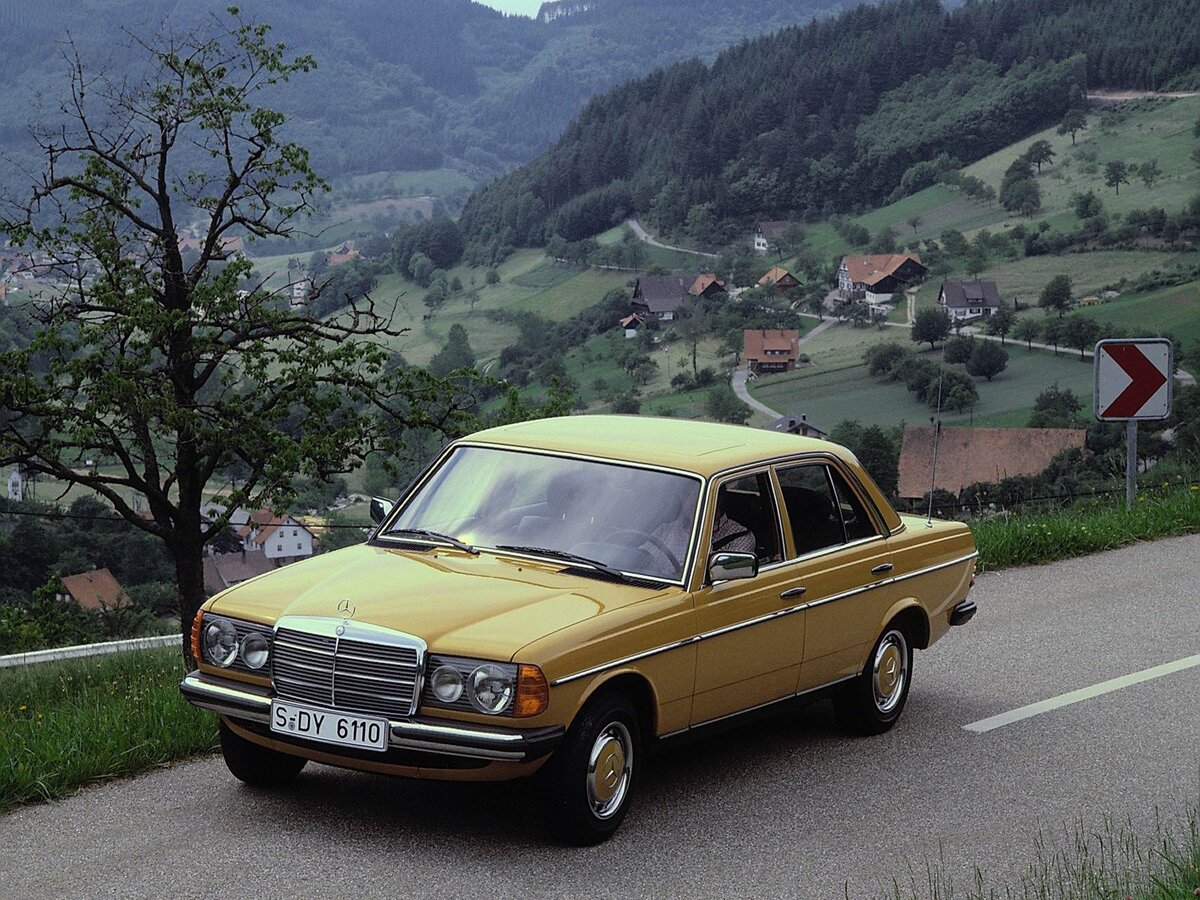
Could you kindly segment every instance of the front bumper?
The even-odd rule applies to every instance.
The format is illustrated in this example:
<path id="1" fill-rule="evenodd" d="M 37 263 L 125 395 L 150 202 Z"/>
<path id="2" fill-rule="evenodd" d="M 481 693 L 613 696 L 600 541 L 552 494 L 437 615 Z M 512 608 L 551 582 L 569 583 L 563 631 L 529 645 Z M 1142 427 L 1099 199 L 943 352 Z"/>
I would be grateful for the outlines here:
<path id="1" fill-rule="evenodd" d="M 564 727 L 556 726 L 533 729 L 513 729 L 454 722 L 450 720 L 418 718 L 390 721 L 389 747 L 397 749 L 492 761 L 524 762 L 539 759 L 553 751 L 563 739 Z M 272 697 L 268 688 L 250 685 L 193 671 L 180 684 L 181 693 L 192 704 L 232 718 L 269 726 Z"/>

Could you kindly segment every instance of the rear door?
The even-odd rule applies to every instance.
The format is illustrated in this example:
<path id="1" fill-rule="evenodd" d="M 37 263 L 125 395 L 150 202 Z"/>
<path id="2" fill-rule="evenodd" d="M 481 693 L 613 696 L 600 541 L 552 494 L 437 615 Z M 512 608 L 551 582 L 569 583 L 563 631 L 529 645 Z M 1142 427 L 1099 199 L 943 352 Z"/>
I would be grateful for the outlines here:
<path id="1" fill-rule="evenodd" d="M 881 620 L 896 593 L 891 581 L 892 560 L 886 539 L 869 503 L 836 461 L 827 458 L 821 458 L 776 467 L 791 552 L 795 556 L 795 586 L 804 588 L 805 616 L 805 642 L 796 690 L 803 691 L 855 675 L 860 671 Z"/>

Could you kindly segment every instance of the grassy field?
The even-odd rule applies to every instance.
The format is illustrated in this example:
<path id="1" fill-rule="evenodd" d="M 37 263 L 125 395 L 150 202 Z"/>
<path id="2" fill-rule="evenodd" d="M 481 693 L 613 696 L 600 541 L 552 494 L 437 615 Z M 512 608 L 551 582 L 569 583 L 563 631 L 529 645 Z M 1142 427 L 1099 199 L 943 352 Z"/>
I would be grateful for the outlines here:
<path id="1" fill-rule="evenodd" d="M 1057 154 L 1052 163 L 1043 165 L 1038 181 L 1042 191 L 1042 209 L 1035 220 L 1069 212 L 1073 193 L 1095 190 L 1109 212 L 1126 212 L 1132 209 L 1156 206 L 1177 212 L 1200 187 L 1200 171 L 1190 157 L 1196 142 L 1191 130 L 1200 115 L 1200 96 L 1182 99 L 1145 101 L 1123 108 L 1088 116 L 1088 129 L 1078 134 L 1073 148 L 1069 136 L 1058 135 L 1053 127 L 1016 143 L 967 167 L 964 171 L 998 188 L 1007 167 L 1036 140 L 1048 140 Z M 1118 193 L 1103 184 L 1103 168 L 1108 161 L 1119 160 L 1134 165 L 1156 158 L 1164 176 L 1154 187 L 1147 187 L 1136 176 Z M 1095 152 L 1097 171 L 1091 172 L 1085 157 Z"/>
<path id="2" fill-rule="evenodd" d="M 1071 314 L 1089 316 L 1101 322 L 1111 323 L 1132 330 L 1154 329 L 1170 334 L 1183 341 L 1184 347 L 1189 349 L 1200 343 L 1200 280 L 1188 284 L 1159 289 L 1138 294 L 1129 294 L 1101 305 L 1078 310 Z"/>
<path id="3" fill-rule="evenodd" d="M 209 752 L 216 747 L 216 718 L 185 703 L 177 688 L 184 671 L 179 649 L 170 648 L 0 670 L 0 811 L 20 804 L 59 797 L 84 784 L 139 772 L 174 760 Z"/>
<path id="4" fill-rule="evenodd" d="M 846 419 L 856 419 L 864 424 L 891 426 L 903 423 L 926 424 L 934 412 L 926 405 L 917 401 L 902 383 L 888 383 L 870 376 L 862 364 L 852 368 L 809 370 L 752 381 L 751 393 L 755 398 L 782 413 L 803 413 L 825 430 Z M 1054 382 L 1074 391 L 1086 408 L 1091 404 L 1093 371 L 1090 363 L 1081 363 L 1077 355 L 1065 350 L 1059 357 L 1048 351 L 1030 351 L 1008 342 L 1009 364 L 1005 371 L 991 382 L 977 380 L 980 401 L 972 412 L 942 414 L 945 424 L 1003 427 L 1025 426 L 1039 392 Z M 883 336 L 911 346 L 903 329 L 888 329 Z M 940 351 L 929 356 L 940 360 Z"/>
<path id="5" fill-rule="evenodd" d="M 472 189 L 475 185 L 475 181 L 462 173 L 451 169 L 437 169 L 413 171 L 384 171 L 359 175 L 346 179 L 350 186 L 356 188 L 367 187 L 378 196 L 442 196 L 457 190 Z"/>
<path id="6" fill-rule="evenodd" d="M 581 399 L 592 409 L 599 411 L 604 404 L 595 383 L 599 378 L 610 386 L 626 391 L 631 388 L 629 377 L 616 362 L 617 354 L 625 351 L 623 333 L 616 330 L 592 338 L 581 347 L 571 351 L 565 359 L 568 374 L 579 383 Z M 678 373 L 691 371 L 690 348 L 680 341 L 659 345 L 648 353 L 659 367 L 651 379 L 639 388 L 643 398 L 642 410 L 650 415 L 667 410 L 685 417 L 702 416 L 704 391 L 679 394 L 670 384 L 671 377 Z M 696 365 L 700 368 L 711 367 L 718 371 L 728 361 L 718 353 L 719 340 L 709 339 L 698 344 Z M 692 411 L 696 398 L 690 394 L 699 395 L 700 408 Z"/>

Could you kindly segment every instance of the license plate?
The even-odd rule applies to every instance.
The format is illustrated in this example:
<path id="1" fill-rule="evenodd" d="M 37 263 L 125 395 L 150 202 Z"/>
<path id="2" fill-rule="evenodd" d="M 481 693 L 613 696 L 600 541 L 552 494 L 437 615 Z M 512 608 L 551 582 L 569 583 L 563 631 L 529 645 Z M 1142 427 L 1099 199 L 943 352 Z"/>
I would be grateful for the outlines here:
<path id="1" fill-rule="evenodd" d="M 310 707 L 276 700 L 272 703 L 270 729 L 274 732 L 321 742 L 369 750 L 384 751 L 388 749 L 389 724 L 386 719 L 346 714 L 333 710 Z"/>

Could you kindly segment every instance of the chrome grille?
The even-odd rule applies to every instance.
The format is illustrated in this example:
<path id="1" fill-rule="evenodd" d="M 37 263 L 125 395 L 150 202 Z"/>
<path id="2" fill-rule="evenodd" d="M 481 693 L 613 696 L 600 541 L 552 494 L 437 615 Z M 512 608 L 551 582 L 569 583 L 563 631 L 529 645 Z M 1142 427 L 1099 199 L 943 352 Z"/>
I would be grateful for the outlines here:
<path id="1" fill-rule="evenodd" d="M 278 698 L 398 719 L 411 716 L 414 710 L 425 646 L 418 638 L 373 626 L 313 617 L 284 617 L 276 628 L 271 677 Z M 336 633 L 339 627 L 344 630 L 342 636 Z"/>

